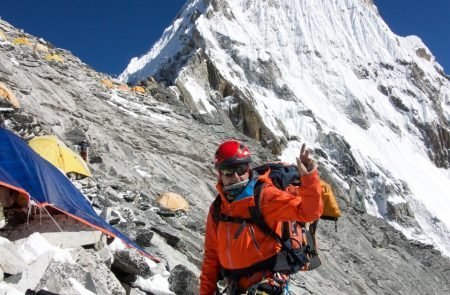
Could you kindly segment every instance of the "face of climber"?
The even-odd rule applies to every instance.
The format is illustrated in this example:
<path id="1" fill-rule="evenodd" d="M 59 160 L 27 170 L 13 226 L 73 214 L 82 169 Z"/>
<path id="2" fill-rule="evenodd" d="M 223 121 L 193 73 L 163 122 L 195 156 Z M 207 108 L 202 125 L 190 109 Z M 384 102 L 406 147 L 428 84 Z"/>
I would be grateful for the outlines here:
<path id="1" fill-rule="evenodd" d="M 220 177 L 221 181 L 224 186 L 226 186 L 241 182 L 249 179 L 250 173 L 249 165 L 246 163 L 242 164 L 236 166 L 226 167 L 219 169 Z"/>

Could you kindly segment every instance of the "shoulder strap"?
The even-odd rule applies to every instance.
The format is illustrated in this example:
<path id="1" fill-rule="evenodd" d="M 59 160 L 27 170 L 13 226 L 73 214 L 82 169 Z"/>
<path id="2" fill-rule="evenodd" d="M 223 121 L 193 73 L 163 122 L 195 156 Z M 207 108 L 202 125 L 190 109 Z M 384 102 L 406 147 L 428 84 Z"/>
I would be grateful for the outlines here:
<path id="1" fill-rule="evenodd" d="M 262 190 L 266 184 L 259 182 L 257 182 L 254 189 L 254 193 L 255 207 L 249 207 L 252 222 L 264 233 L 269 236 L 275 239 L 281 245 L 283 249 L 290 251 L 292 247 L 290 243 L 290 239 L 282 239 L 280 235 L 279 235 L 266 223 L 263 215 L 261 211 L 261 196 Z M 290 225 L 286 221 L 286 226 L 283 222 L 283 228 Z"/>
<path id="2" fill-rule="evenodd" d="M 222 200 L 221 199 L 220 195 L 218 195 L 214 201 L 212 207 L 213 212 L 212 213 L 213 219 L 217 226 L 219 222 L 229 222 L 242 224 L 243 222 L 252 223 L 252 219 L 236 217 L 230 216 L 223 214 L 220 213 Z"/>
<path id="3" fill-rule="evenodd" d="M 220 214 L 221 200 L 220 195 L 217 195 L 215 200 L 214 201 L 212 205 L 212 211 L 213 209 L 212 215 L 213 219 L 216 224 L 219 222 L 220 218 Z"/>

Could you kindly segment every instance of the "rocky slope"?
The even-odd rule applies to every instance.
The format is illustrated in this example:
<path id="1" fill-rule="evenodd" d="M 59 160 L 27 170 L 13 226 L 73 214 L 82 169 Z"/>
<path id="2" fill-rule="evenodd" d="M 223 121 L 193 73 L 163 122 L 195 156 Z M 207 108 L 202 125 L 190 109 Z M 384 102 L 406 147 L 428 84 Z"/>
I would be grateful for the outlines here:
<path id="1" fill-rule="evenodd" d="M 198 275 L 201 260 L 205 217 L 214 195 L 215 174 L 212 168 L 212 157 L 217 144 L 227 137 L 236 137 L 246 142 L 255 153 L 257 163 L 275 158 L 271 151 L 280 151 L 280 146 L 267 144 L 271 149 L 263 148 L 259 142 L 241 133 L 232 120 L 221 111 L 214 116 L 193 111 L 181 87 L 166 87 L 152 79 L 142 81 L 146 94 L 108 88 L 99 81 L 109 77 L 95 71 L 65 50 L 54 48 L 49 43 L 26 34 L 1 21 L 0 26 L 10 40 L 0 42 L 0 81 L 7 84 L 17 96 L 22 106 L 21 110 L 2 114 L 6 126 L 27 139 L 40 134 L 55 134 L 74 149 L 83 138 L 91 143 L 94 161 L 90 163 L 94 178 L 79 185 L 97 208 L 106 211 L 105 216 L 121 230 L 144 245 L 148 242 L 143 237 L 153 235 L 146 249 L 166 261 L 170 272 L 179 263 Z M 439 294 L 450 292 L 449 260 L 432 247 L 408 241 L 402 234 L 381 220 L 366 213 L 360 198 L 348 198 L 348 191 L 341 189 L 326 166 L 322 164 L 321 175 L 333 183 L 343 211 L 336 233 L 332 223 L 322 222 L 318 233 L 323 266 L 314 272 L 295 275 L 291 289 L 296 294 L 380 294 L 412 294 L 416 293 Z M 191 209 L 185 216 L 163 216 L 152 210 L 156 196 L 165 191 L 172 191 L 183 195 L 190 203 Z M 42 53 L 26 45 L 16 45 L 9 41 L 22 34 L 34 43 L 42 43 L 65 59 L 61 62 L 44 60 Z M 336 154 L 349 158 L 345 141 L 337 133 L 326 136 L 330 143 L 341 145 L 342 150 L 336 150 Z M 353 176 L 358 167 L 348 161 L 338 167 L 343 175 Z M 124 218 L 114 219 L 107 211 L 116 211 Z M 217 80 L 224 90 L 230 87 Z"/>

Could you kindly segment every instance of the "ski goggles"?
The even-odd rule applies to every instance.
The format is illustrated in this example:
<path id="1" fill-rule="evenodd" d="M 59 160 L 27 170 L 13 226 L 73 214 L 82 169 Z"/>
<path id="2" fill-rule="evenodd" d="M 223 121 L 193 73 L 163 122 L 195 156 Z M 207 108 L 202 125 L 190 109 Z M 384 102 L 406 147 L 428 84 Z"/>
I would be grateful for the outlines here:
<path id="1" fill-rule="evenodd" d="M 245 174 L 249 169 L 249 165 L 247 164 L 243 164 L 239 165 L 231 167 L 226 167 L 219 169 L 220 173 L 224 176 L 229 177 L 233 176 L 235 173 L 239 176 L 241 176 Z"/>

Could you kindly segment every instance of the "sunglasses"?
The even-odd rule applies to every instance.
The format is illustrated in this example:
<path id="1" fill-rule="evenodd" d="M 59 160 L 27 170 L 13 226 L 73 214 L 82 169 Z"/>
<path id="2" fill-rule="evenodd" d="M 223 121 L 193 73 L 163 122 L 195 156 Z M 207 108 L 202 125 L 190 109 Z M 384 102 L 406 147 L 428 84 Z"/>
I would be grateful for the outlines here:
<path id="1" fill-rule="evenodd" d="M 242 165 L 231 167 L 221 168 L 220 171 L 223 176 L 230 177 L 234 175 L 235 173 L 239 176 L 241 176 L 248 172 L 249 168 L 248 164 L 244 164 Z"/>

